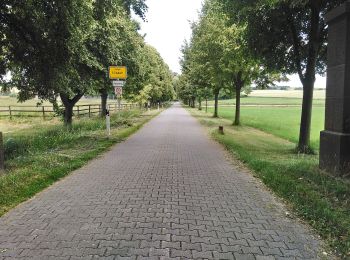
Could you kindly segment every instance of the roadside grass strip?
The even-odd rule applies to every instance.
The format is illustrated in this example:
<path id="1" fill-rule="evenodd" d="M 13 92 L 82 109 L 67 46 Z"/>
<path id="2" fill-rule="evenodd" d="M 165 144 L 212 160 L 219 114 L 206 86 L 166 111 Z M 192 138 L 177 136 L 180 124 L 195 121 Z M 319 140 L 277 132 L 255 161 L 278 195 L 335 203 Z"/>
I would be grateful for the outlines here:
<path id="1" fill-rule="evenodd" d="M 74 121 L 72 131 L 67 131 L 63 126 L 61 121 L 59 124 L 36 127 L 20 130 L 13 133 L 9 133 L 4 135 L 5 145 L 5 163 L 6 169 L 5 173 L 0 176 L 0 216 L 4 214 L 12 208 L 24 201 L 25 201 L 63 177 L 86 164 L 87 162 L 108 150 L 111 146 L 124 140 L 139 129 L 147 122 L 159 113 L 157 110 L 142 113 L 139 109 L 130 111 L 125 111 L 111 115 L 111 135 L 108 139 L 105 127 L 105 119 L 99 118 L 83 119 Z"/>
<path id="2" fill-rule="evenodd" d="M 267 132 L 288 140 L 294 143 L 298 143 L 298 138 L 300 127 L 300 123 L 301 107 L 296 107 L 241 107 L 241 120 L 242 124 L 248 126 L 259 129 L 265 132 Z M 319 145 L 320 131 L 324 129 L 324 118 L 325 108 L 314 106 L 311 125 L 311 136 L 310 141 L 312 149 L 315 151 L 319 151 Z M 234 107 L 219 107 L 219 116 L 233 121 L 235 113 Z M 208 111 L 212 113 L 214 109 L 210 108 Z"/>
<path id="3" fill-rule="evenodd" d="M 299 155 L 294 153 L 295 143 L 263 131 L 247 126 L 232 126 L 232 121 L 221 118 L 212 118 L 210 113 L 201 112 L 195 109 L 188 109 L 192 115 L 196 117 L 208 130 L 214 139 L 220 143 L 233 155 L 250 168 L 253 172 L 254 176 L 262 180 L 264 184 L 280 197 L 284 199 L 293 210 L 297 216 L 305 220 L 319 233 L 321 237 L 327 241 L 334 252 L 345 258 L 350 257 L 350 180 L 334 177 L 318 169 L 318 155 Z M 224 136 L 217 131 L 219 125 L 224 125 L 225 132 Z"/>

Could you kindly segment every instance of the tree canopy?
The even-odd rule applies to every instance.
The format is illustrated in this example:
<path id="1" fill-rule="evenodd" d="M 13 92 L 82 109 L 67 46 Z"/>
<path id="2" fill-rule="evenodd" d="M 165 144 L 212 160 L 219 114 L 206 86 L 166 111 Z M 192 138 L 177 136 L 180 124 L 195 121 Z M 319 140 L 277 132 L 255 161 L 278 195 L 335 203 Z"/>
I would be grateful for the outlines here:
<path id="1" fill-rule="evenodd" d="M 260 86 L 263 81 L 262 78 L 269 79 L 274 74 L 270 74 L 266 67 L 262 66 L 259 59 L 255 58 L 250 52 L 245 38 L 246 26 L 238 23 L 234 24 L 231 23 L 229 17 L 223 10 L 224 6 L 220 1 L 214 0 L 207 0 L 204 4 L 198 23 L 193 23 L 192 28 L 193 35 L 190 43 L 185 43 L 183 47 L 183 57 L 182 62 L 183 78 L 183 92 L 184 98 L 190 99 L 193 106 L 196 97 L 200 102 L 203 96 L 208 96 L 208 89 L 211 89 L 215 99 L 215 104 L 214 117 L 218 117 L 218 99 L 220 90 L 226 89 L 235 94 L 236 98 L 236 107 L 235 124 L 240 124 L 240 96 L 245 87 L 249 86 L 255 82 Z"/>
<path id="2" fill-rule="evenodd" d="M 108 65 L 126 65 L 129 70 L 130 81 L 136 84 L 127 84 L 125 88 L 126 96 L 139 95 L 146 85 L 152 85 L 150 101 L 157 100 L 162 101 L 172 99 L 171 72 L 159 55 L 156 55 L 154 50 L 145 44 L 143 37 L 138 33 L 139 25 L 130 17 L 131 9 L 144 20 L 147 7 L 143 0 L 65 0 L 59 1 L 45 0 L 11 1 L 5 0 L 0 3 L 0 73 L 3 77 L 9 70 L 12 76 L 10 84 L 19 90 L 19 100 L 24 101 L 36 96 L 43 100 L 51 100 L 54 104 L 59 96 L 65 108 L 65 123 L 71 125 L 73 106 L 84 94 L 99 93 L 102 98 L 103 107 L 105 107 L 107 93 L 113 90 L 107 75 Z M 148 64 L 158 65 L 157 69 L 147 69 Z M 158 81 L 149 80 L 157 77 Z"/>
<path id="3" fill-rule="evenodd" d="M 298 151 L 303 152 L 309 152 L 312 106 L 314 83 L 316 78 L 316 74 L 324 74 L 326 66 L 327 28 L 324 17 L 327 12 L 345 2 L 345 0 L 335 0 L 331 1 L 323 0 L 263 0 L 259 1 L 245 0 L 220 0 L 224 6 L 224 11 L 230 18 L 232 24 L 242 24 L 247 26 L 245 37 L 247 41 L 249 50 L 268 68 L 279 71 L 284 74 L 298 74 L 303 87 L 303 101 L 299 140 Z"/>

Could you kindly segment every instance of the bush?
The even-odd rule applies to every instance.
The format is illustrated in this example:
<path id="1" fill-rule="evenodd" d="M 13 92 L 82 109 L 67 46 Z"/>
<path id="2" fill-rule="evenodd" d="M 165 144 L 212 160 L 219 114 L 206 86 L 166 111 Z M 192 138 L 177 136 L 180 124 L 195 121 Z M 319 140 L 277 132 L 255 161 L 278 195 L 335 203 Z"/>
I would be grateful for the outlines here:
<path id="1" fill-rule="evenodd" d="M 27 152 L 28 147 L 28 143 L 25 141 L 21 139 L 18 139 L 16 140 L 12 138 L 8 138 L 4 143 L 5 160 L 6 159 L 10 159 Z"/>

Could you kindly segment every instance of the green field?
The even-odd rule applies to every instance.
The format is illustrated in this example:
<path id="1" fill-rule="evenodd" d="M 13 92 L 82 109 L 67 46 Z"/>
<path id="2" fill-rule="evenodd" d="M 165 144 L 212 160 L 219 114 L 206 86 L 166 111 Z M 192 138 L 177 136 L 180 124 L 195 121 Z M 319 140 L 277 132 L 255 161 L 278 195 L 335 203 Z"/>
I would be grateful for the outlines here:
<path id="1" fill-rule="evenodd" d="M 5 106 L 36 106 L 41 101 L 38 99 L 32 99 L 25 102 L 18 102 L 17 98 L 13 97 L 5 96 L 0 96 L 0 107 Z M 77 104 L 77 105 L 96 104 L 100 104 L 100 99 L 98 98 L 82 98 Z M 47 106 L 52 106 L 51 102 L 45 101 L 41 104 Z M 115 102 L 114 100 L 110 100 L 109 102 Z"/>
<path id="2" fill-rule="evenodd" d="M 241 100 L 241 104 L 244 105 L 283 105 L 281 106 L 288 105 L 300 105 L 302 104 L 302 100 L 301 98 L 275 97 L 258 97 L 251 96 L 247 97 L 242 97 Z M 219 101 L 219 105 L 235 105 L 235 100 L 233 99 L 229 99 L 227 100 L 221 100 Z M 325 100 L 323 99 L 315 99 L 314 101 L 314 105 L 319 106 L 324 106 L 325 104 Z M 209 100 L 208 105 L 212 106 L 214 105 L 214 101 L 210 101 Z"/>
<path id="3" fill-rule="evenodd" d="M 3 116 L 9 113 L 0 113 L 0 132 L 7 133 L 11 133 L 15 132 L 19 130 L 28 129 L 34 126 L 41 127 L 45 127 L 55 125 L 62 125 L 62 118 L 57 117 L 47 116 L 45 120 L 41 117 L 41 108 L 33 108 L 38 105 L 39 99 L 32 99 L 27 101 L 23 103 L 19 103 L 15 97 L 4 96 L 0 96 L 0 110 L 4 109 L 8 110 L 8 106 L 19 107 L 24 110 L 32 110 L 40 112 L 33 114 L 37 117 L 27 117 L 32 113 L 25 113 L 21 116 L 15 116 L 11 119 L 7 116 Z M 100 105 L 100 98 L 82 98 L 76 105 Z M 52 104 L 46 101 L 41 105 L 45 106 L 52 107 Z M 109 100 L 108 103 L 114 105 L 116 104 L 116 100 Z M 111 107 L 114 108 L 114 106 Z"/>
<path id="4" fill-rule="evenodd" d="M 286 139 L 296 143 L 298 142 L 299 129 L 300 125 L 301 109 L 300 107 L 242 107 L 241 116 L 241 123 L 244 125 L 253 127 Z M 324 107 L 314 106 L 312 118 L 311 141 L 312 148 L 318 150 L 319 145 L 320 131 L 324 129 L 324 115 L 325 111 Z M 234 107 L 219 107 L 219 116 L 233 121 L 234 115 Z M 208 111 L 212 113 L 214 108 L 210 108 Z"/>

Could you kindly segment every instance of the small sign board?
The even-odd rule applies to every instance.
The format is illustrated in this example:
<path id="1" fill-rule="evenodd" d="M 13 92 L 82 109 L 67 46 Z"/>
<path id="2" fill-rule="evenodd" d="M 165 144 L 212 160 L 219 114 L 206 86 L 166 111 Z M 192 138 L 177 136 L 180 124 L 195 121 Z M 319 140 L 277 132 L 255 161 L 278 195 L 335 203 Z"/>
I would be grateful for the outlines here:
<path id="1" fill-rule="evenodd" d="M 121 96 L 123 92 L 123 88 L 121 87 L 115 87 L 115 95 L 117 96 Z"/>
<path id="2" fill-rule="evenodd" d="M 126 79 L 127 77 L 127 68 L 124 66 L 110 66 L 109 69 L 109 77 L 111 80 L 115 79 Z"/>
<path id="3" fill-rule="evenodd" d="M 123 87 L 125 85 L 125 81 L 113 80 L 112 83 L 113 87 Z"/>

